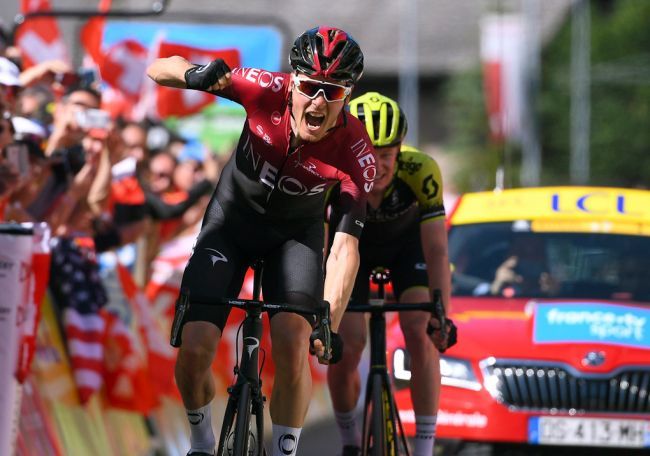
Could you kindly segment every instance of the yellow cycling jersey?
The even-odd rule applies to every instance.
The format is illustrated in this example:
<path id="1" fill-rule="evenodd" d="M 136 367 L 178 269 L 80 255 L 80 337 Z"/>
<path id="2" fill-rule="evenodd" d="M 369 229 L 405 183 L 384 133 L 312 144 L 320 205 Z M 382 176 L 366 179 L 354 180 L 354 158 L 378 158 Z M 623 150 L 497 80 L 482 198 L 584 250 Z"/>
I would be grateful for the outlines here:
<path id="1" fill-rule="evenodd" d="M 367 216 L 367 222 L 385 222 L 402 218 L 416 206 L 419 213 L 420 222 L 439 219 L 446 217 L 443 202 L 443 184 L 440 169 L 437 163 L 433 158 L 413 147 L 403 145 L 398 156 L 393 181 L 384 194 L 381 205 L 376 209 L 369 208 Z"/>

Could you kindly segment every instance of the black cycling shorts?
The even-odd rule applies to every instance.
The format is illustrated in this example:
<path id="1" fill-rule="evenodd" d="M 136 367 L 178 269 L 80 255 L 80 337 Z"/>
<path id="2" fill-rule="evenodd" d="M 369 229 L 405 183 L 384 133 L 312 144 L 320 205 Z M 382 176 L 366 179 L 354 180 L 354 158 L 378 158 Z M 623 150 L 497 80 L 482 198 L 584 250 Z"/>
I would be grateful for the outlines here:
<path id="1" fill-rule="evenodd" d="M 231 203 L 224 208 L 214 197 L 206 212 L 202 227 L 183 275 L 181 289 L 189 290 L 190 307 L 185 321 L 209 321 L 223 330 L 230 311 L 229 307 L 217 304 L 221 298 L 233 298 L 238 296 L 248 267 L 257 259 L 264 259 L 262 290 L 264 299 L 270 302 L 312 307 L 316 309 L 323 296 L 323 280 L 322 257 L 324 229 L 322 220 L 275 220 L 246 208 Z"/>
<path id="2" fill-rule="evenodd" d="M 419 224 L 418 223 L 398 238 L 382 244 L 365 242 L 362 234 L 359 248 L 361 260 L 359 269 L 351 297 L 350 306 L 357 304 L 364 305 L 368 303 L 369 295 L 369 280 L 372 270 L 378 267 L 389 268 L 391 275 L 391 280 L 395 296 L 398 300 L 402 292 L 412 287 L 419 286 L 428 287 L 428 276 L 421 243 Z"/>

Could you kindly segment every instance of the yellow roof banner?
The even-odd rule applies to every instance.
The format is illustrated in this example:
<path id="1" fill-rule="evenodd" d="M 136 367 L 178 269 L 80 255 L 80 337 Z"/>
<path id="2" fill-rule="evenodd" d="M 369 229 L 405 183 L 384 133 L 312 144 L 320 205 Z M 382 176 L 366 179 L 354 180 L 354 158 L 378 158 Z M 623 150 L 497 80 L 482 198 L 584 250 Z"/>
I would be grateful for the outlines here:
<path id="1" fill-rule="evenodd" d="M 450 220 L 452 225 L 529 220 L 533 231 L 560 231 L 614 233 L 642 235 L 650 235 L 650 191 L 646 190 L 603 187 L 540 187 L 532 188 L 512 189 L 488 192 L 469 193 L 462 196 Z"/>

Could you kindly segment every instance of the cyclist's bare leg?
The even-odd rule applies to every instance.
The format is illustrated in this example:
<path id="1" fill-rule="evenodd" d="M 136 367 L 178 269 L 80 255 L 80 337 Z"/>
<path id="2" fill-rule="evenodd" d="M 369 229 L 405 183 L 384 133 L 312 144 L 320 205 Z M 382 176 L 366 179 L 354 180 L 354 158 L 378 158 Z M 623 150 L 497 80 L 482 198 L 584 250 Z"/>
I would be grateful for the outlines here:
<path id="1" fill-rule="evenodd" d="M 405 339 L 406 347 L 411 358 L 411 375 L 410 388 L 413 408 L 416 419 L 416 444 L 414 455 L 425 454 L 431 454 L 435 430 L 436 417 L 438 409 L 440 389 L 440 357 L 426 332 L 426 327 L 430 317 L 430 313 L 409 311 L 399 313 L 401 328 Z M 429 293 L 426 287 L 415 287 L 405 290 L 400 297 L 400 302 L 426 302 L 430 300 Z M 423 441 L 418 441 L 417 435 L 421 437 Z M 422 445 L 427 448 L 418 450 Z"/>
<path id="2" fill-rule="evenodd" d="M 271 320 L 272 355 L 275 365 L 275 375 L 270 406 L 270 413 L 274 428 L 273 438 L 274 449 L 282 447 L 287 455 L 295 455 L 295 450 L 311 398 L 312 383 L 309 362 L 309 339 L 312 329 L 308 322 L 301 316 L 289 313 L 280 313 L 273 316 Z M 278 441 L 288 433 L 292 435 L 292 441 Z"/>
<path id="3" fill-rule="evenodd" d="M 357 369 L 367 338 L 366 318 L 364 314 L 354 313 L 345 313 L 339 327 L 339 334 L 344 342 L 343 356 L 337 364 L 328 366 L 327 378 L 336 419 L 341 435 L 343 445 L 361 446 L 361 434 L 355 418 L 355 408 L 359 397 L 361 386 L 360 374 Z"/>
<path id="4" fill-rule="evenodd" d="M 215 388 L 210 369 L 222 332 L 212 323 L 195 321 L 184 324 L 182 335 L 182 345 L 179 350 L 175 370 L 175 378 L 185 406 L 189 409 L 199 408 L 209 402 L 214 398 Z"/>
<path id="5" fill-rule="evenodd" d="M 367 332 L 365 315 L 360 313 L 345 313 L 339 327 L 339 334 L 344 343 L 342 358 L 337 364 L 328 366 L 327 378 L 334 410 L 340 412 L 347 412 L 355 409 L 360 393 L 360 376 L 357 369 L 367 338 Z"/>
<path id="6" fill-rule="evenodd" d="M 215 393 L 215 388 L 210 368 L 221 336 L 221 331 L 211 323 L 199 321 L 191 321 L 184 325 L 182 335 L 182 344 L 179 350 L 175 368 L 175 379 L 184 404 L 187 411 L 190 424 L 190 439 L 193 450 L 200 450 L 211 453 L 215 445 L 215 440 L 212 428 L 210 410 L 210 405 Z"/>

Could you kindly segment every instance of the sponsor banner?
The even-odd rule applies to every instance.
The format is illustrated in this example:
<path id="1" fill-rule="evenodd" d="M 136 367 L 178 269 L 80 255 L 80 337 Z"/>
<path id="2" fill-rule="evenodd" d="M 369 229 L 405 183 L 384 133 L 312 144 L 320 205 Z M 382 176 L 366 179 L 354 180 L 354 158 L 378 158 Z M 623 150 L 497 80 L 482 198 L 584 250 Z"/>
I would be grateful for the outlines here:
<path id="1" fill-rule="evenodd" d="M 650 309 L 620 305 L 597 303 L 573 303 L 539 303 L 535 307 L 533 339 L 535 343 L 603 343 L 627 346 L 637 348 L 650 349 Z"/>
<path id="2" fill-rule="evenodd" d="M 272 26 L 252 25 L 194 24 L 150 22 L 139 21 L 111 21 L 106 23 L 103 30 L 102 49 L 115 49 L 123 46 L 125 36 L 129 36 L 130 46 L 134 49 L 138 44 L 144 49 L 154 50 L 160 46 L 162 39 L 166 43 L 197 50 L 236 50 L 238 54 L 239 66 L 261 68 L 273 72 L 280 71 L 282 59 L 287 50 L 282 49 L 282 36 L 279 30 Z M 176 91 L 178 99 L 183 100 L 183 105 L 191 105 L 195 96 L 202 98 L 203 94 L 199 92 L 193 94 L 189 91 Z M 142 57 L 132 58 L 133 52 L 129 52 L 128 62 L 123 62 L 122 66 L 133 68 L 142 63 Z M 189 60 L 194 63 L 204 63 L 200 51 L 197 56 L 188 55 Z M 223 106 L 238 106 L 240 105 L 220 97 L 219 104 Z M 151 92 L 151 87 L 146 79 L 143 85 L 144 92 Z M 188 114 L 188 109 L 182 109 L 183 114 Z M 211 97 L 216 103 L 217 97 Z"/>
<path id="3" fill-rule="evenodd" d="M 19 406 L 18 385 L 14 375 L 18 356 L 18 347 L 20 339 L 19 326 L 24 310 L 24 305 L 29 299 L 32 246 L 31 230 L 21 229 L 12 225 L 9 229 L 0 231 L 0 290 L 2 290 L 2 299 L 0 299 L 0 332 L 2 339 L 0 346 L 0 454 L 5 455 L 13 454 L 16 426 L 14 419 L 17 415 L 17 410 Z"/>
<path id="4" fill-rule="evenodd" d="M 623 234 L 650 235 L 650 192 L 646 190 L 599 187 L 545 187 L 535 188 L 508 189 L 501 192 L 480 192 L 463 195 L 459 206 L 452 216 L 453 225 L 518 220 L 532 220 L 532 231 L 551 232 L 619 233 Z"/>
<path id="5" fill-rule="evenodd" d="M 280 71 L 281 58 L 286 52 L 282 47 L 282 35 L 274 26 L 207 24 L 191 24 L 133 21 L 110 21 L 105 26 L 102 47 L 108 47 L 123 40 L 125 36 L 141 44 L 148 49 L 155 44 L 156 39 L 163 35 L 166 42 L 193 47 L 207 49 L 237 49 L 241 55 L 241 67 L 250 67 L 263 68 L 268 71 Z"/>

